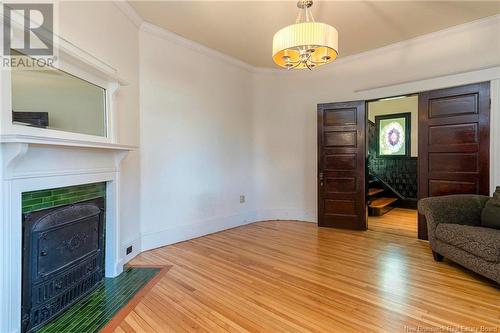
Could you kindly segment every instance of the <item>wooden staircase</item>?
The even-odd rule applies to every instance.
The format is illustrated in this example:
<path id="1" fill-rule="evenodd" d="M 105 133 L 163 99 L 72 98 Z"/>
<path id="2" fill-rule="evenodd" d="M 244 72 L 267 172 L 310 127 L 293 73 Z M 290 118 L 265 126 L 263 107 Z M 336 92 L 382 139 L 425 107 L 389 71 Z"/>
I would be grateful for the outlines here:
<path id="1" fill-rule="evenodd" d="M 389 211 L 394 208 L 394 204 L 400 199 L 390 194 L 388 190 L 384 189 L 378 181 L 374 180 L 370 180 L 369 183 L 367 197 L 368 195 L 368 212 L 369 216 L 381 216 Z"/>
<path id="2" fill-rule="evenodd" d="M 368 192 L 368 196 L 371 197 L 376 195 L 385 191 L 384 189 L 372 187 L 373 188 L 369 188 Z"/>

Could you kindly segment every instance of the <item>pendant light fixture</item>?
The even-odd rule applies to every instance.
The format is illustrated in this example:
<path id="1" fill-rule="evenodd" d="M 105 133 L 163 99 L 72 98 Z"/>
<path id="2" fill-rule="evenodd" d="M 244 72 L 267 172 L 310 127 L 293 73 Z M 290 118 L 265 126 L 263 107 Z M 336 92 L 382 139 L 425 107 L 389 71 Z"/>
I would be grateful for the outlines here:
<path id="1" fill-rule="evenodd" d="M 338 33 L 335 28 L 327 24 L 319 22 L 315 22 L 310 9 L 313 4 L 313 0 L 299 0 L 297 6 L 300 10 L 295 24 L 284 27 L 275 34 L 273 40 L 273 60 L 278 66 L 289 69 L 309 69 L 329 63 L 336 59 L 338 52 Z"/>

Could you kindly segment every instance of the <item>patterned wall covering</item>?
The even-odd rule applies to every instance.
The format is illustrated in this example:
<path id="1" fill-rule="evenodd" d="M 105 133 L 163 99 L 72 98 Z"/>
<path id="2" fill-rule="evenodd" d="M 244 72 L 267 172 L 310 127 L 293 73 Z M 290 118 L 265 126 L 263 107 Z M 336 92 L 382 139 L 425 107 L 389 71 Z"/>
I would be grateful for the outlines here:
<path id="1" fill-rule="evenodd" d="M 417 174 L 417 157 L 403 158 L 376 158 L 375 124 L 369 121 L 368 128 L 368 147 L 369 151 L 368 156 L 368 166 L 370 173 L 382 179 L 402 195 L 406 198 L 417 198 L 418 183 Z"/>

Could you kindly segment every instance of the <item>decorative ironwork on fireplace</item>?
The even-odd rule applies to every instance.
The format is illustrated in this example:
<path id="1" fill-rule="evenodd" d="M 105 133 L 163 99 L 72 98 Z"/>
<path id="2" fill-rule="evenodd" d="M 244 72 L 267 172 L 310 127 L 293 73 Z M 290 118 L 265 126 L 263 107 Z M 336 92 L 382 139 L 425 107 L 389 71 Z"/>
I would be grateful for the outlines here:
<path id="1" fill-rule="evenodd" d="M 23 264 L 22 281 L 23 285 L 22 296 L 22 332 L 31 332 L 41 327 L 84 296 L 91 292 L 103 278 L 104 272 L 104 226 L 104 198 L 98 198 L 78 203 L 29 213 L 23 215 Z"/>

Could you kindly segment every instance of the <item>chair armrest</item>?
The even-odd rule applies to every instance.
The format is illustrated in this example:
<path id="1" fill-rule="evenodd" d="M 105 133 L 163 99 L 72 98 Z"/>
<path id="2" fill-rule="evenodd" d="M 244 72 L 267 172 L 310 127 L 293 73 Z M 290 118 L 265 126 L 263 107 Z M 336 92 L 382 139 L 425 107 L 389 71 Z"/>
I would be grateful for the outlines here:
<path id="1" fill-rule="evenodd" d="M 428 224 L 429 238 L 431 238 L 431 233 L 434 234 L 435 229 L 439 223 L 448 223 L 468 225 L 480 225 L 481 221 L 481 212 L 489 198 L 488 196 L 476 195 L 464 195 L 451 195 L 447 196 L 433 197 L 422 199 L 418 202 L 418 206 L 419 212 L 425 216 Z"/>

